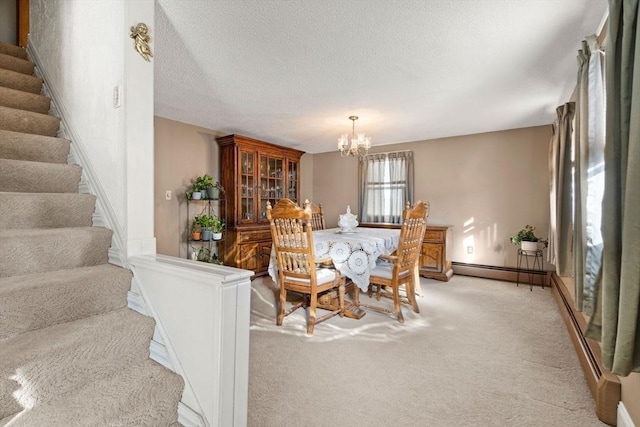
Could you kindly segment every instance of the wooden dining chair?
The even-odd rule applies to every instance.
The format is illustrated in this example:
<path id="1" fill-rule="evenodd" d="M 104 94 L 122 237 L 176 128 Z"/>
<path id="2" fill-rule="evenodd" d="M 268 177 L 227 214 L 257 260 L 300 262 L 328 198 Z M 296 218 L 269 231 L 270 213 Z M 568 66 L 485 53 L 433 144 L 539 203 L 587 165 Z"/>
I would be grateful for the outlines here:
<path id="1" fill-rule="evenodd" d="M 393 310 L 377 305 L 360 304 L 375 311 L 393 314 L 400 323 L 404 323 L 401 307 L 401 302 L 410 305 L 414 312 L 420 313 L 415 296 L 415 283 L 416 277 L 415 270 L 420 253 L 428 218 L 430 206 L 428 202 L 417 201 L 413 207 L 407 204 L 404 210 L 398 248 L 392 255 L 383 255 L 378 258 L 383 262 L 378 262 L 371 272 L 368 294 L 372 296 L 373 288 L 377 288 L 376 293 L 378 301 L 381 296 L 392 298 L 393 302 Z M 400 295 L 400 289 L 404 284 L 405 290 L 405 296 Z"/>
<path id="2" fill-rule="evenodd" d="M 308 205 L 304 210 L 287 198 L 279 200 L 273 207 L 268 201 L 266 214 L 269 222 L 278 265 L 278 276 L 280 289 L 279 296 L 279 303 L 276 324 L 281 326 L 284 318 L 301 307 L 308 307 L 307 335 L 313 334 L 315 324 L 319 323 L 336 315 L 344 316 L 344 306 L 345 279 L 337 270 L 319 267 L 315 264 L 328 261 L 315 259 L 311 221 L 311 210 Z M 316 310 L 318 306 L 318 299 L 320 295 L 334 290 L 338 288 L 338 308 L 316 319 Z M 292 303 L 290 310 L 285 310 L 287 298 L 287 290 L 302 294 L 302 299 Z"/>
<path id="3" fill-rule="evenodd" d="M 321 204 L 316 204 L 311 202 L 307 199 L 304 203 L 305 209 L 309 204 L 311 211 L 311 225 L 313 230 L 324 230 L 326 227 Z"/>

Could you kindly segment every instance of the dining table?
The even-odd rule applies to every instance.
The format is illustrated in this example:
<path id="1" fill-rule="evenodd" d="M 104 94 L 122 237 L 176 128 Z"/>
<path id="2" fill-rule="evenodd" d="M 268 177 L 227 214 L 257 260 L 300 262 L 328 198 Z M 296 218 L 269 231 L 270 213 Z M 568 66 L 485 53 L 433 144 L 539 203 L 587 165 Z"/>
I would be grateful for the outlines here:
<path id="1" fill-rule="evenodd" d="M 366 292 L 369 286 L 369 278 L 372 270 L 376 267 L 376 262 L 381 255 L 391 255 L 397 248 L 399 243 L 400 229 L 358 227 L 352 230 L 343 230 L 339 228 L 333 228 L 313 231 L 314 256 L 318 259 L 331 258 L 336 269 L 344 276 L 348 277 L 355 286 Z M 277 259 L 273 247 L 272 249 L 268 272 L 277 285 L 278 282 Z M 350 307 L 345 314 L 349 317 L 360 318 L 364 313 L 355 307 Z"/>

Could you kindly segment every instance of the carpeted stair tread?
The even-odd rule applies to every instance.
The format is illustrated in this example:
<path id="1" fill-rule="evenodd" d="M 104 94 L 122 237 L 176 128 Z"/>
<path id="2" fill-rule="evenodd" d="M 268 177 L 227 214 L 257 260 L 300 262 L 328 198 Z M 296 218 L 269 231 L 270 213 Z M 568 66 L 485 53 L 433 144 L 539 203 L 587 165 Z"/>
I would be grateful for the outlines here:
<path id="1" fill-rule="evenodd" d="M 130 289 L 132 276 L 130 271 L 110 264 L 102 264 L 95 266 L 28 275 L 0 278 L 0 339 L 5 339 L 18 334 L 123 308 L 127 306 L 127 293 Z"/>
<path id="2" fill-rule="evenodd" d="M 125 368 L 129 365 L 139 363 L 149 357 L 149 343 L 153 335 L 155 320 L 127 308 L 117 310 L 20 334 L 0 341 L 0 409 L 0 417 L 5 417 L 20 410 L 20 404 L 30 406 L 52 400 L 56 396 L 69 392 L 91 382 L 108 376 Z M 18 382 L 11 377 L 19 372 Z"/>
<path id="3" fill-rule="evenodd" d="M 15 56 L 2 53 L 0 53 L 0 68 L 1 68 L 18 72 L 28 75 L 33 75 L 35 67 L 33 63 L 27 59 L 19 58 Z"/>
<path id="4" fill-rule="evenodd" d="M 58 397 L 51 401 L 26 410 L 14 418 L 11 423 L 11 427 L 24 426 L 72 426 L 172 426 L 177 425 L 177 407 L 182 395 L 184 382 L 180 376 L 168 370 L 152 360 L 147 360 L 136 365 L 131 366 L 106 378 L 90 383 L 79 389 Z"/>
<path id="5" fill-rule="evenodd" d="M 95 208 L 96 197 L 90 194 L 68 193 L 30 193 L 0 192 L 0 229 L 60 228 L 65 227 L 88 227 L 92 225 L 92 218 Z"/>
<path id="6" fill-rule="evenodd" d="M 0 105 L 7 107 L 29 111 L 45 114 L 49 112 L 51 100 L 47 96 L 4 87 L 0 87 Z"/>
<path id="7" fill-rule="evenodd" d="M 0 158 L 17 160 L 34 161 L 52 163 L 67 163 L 70 145 L 70 141 L 66 139 L 48 136 L 29 134 L 4 130 L 0 130 Z"/>
<path id="8" fill-rule="evenodd" d="M 15 230 L 0 230 L 0 277 L 6 277 L 54 271 L 103 264 L 108 263 L 108 250 L 111 244 L 112 230 L 100 227 L 74 227 L 68 228 Z"/>
<path id="9" fill-rule="evenodd" d="M 0 159 L 0 191 L 5 192 L 52 193 L 68 193 L 77 192 L 82 172 L 82 168 L 77 165 L 61 164 L 5 159 Z"/>
<path id="10" fill-rule="evenodd" d="M 43 79 L 33 75 L 28 75 L 9 70 L 7 70 L 0 68 L 0 86 L 11 88 L 37 94 L 41 93 L 43 85 Z"/>
<path id="11" fill-rule="evenodd" d="M 17 57 L 22 59 L 29 60 L 28 55 L 26 49 L 19 46 L 3 42 L 0 42 L 0 53 Z"/>
<path id="12" fill-rule="evenodd" d="M 18 132 L 52 136 L 57 136 L 61 119 L 52 115 L 37 113 L 8 107 L 0 106 L 0 129 Z"/>

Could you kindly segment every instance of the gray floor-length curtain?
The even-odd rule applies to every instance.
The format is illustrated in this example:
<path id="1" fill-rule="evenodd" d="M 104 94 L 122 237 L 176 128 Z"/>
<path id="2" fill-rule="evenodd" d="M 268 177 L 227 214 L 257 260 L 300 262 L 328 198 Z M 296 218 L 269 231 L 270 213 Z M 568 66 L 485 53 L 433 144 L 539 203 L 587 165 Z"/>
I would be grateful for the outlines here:
<path id="1" fill-rule="evenodd" d="M 582 48 L 578 52 L 578 75 L 575 120 L 576 124 L 574 146 L 574 206 L 573 237 L 575 302 L 577 309 L 590 316 L 593 312 L 594 290 L 601 263 L 602 241 L 600 228 L 602 195 L 604 183 L 605 108 L 604 67 L 604 51 L 600 48 L 596 35 L 591 35 L 582 42 Z"/>
<path id="2" fill-rule="evenodd" d="M 572 125 L 575 109 L 575 105 L 572 101 L 556 108 L 557 116 L 553 126 L 553 135 L 550 147 L 549 160 L 550 182 L 550 227 L 548 261 L 556 266 L 556 272 L 561 276 L 569 276 L 573 273 L 572 244 L 572 201 L 571 190 L 572 180 L 571 175 L 572 165 L 571 155 Z"/>
<path id="3" fill-rule="evenodd" d="M 610 0 L 608 29 L 606 47 L 606 110 L 605 183 L 602 207 L 602 233 L 603 239 L 602 276 L 596 302 L 596 309 L 588 325 L 587 335 L 601 341 L 602 358 L 605 368 L 618 375 L 625 376 L 632 371 L 640 372 L 640 166 L 640 35 L 638 31 L 638 23 L 640 14 L 638 0 Z"/>

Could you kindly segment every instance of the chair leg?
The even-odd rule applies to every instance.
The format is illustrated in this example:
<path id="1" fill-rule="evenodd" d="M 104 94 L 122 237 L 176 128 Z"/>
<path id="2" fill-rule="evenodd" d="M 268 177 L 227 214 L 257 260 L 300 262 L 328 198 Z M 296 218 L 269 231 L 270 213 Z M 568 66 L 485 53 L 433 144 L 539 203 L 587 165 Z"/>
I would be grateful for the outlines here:
<path id="1" fill-rule="evenodd" d="M 355 307 L 359 307 L 360 306 L 359 297 L 360 290 L 358 286 L 354 283 L 352 283 L 353 291 L 353 305 L 354 303 Z"/>
<path id="2" fill-rule="evenodd" d="M 307 325 L 307 334 L 312 336 L 314 329 L 316 317 L 317 297 L 317 294 L 314 294 L 310 296 L 309 312 L 309 317 Z"/>
<path id="3" fill-rule="evenodd" d="M 277 316 L 276 325 L 280 326 L 282 325 L 285 311 L 286 297 L 286 290 L 283 285 L 281 285 L 279 295 L 279 306 Z"/>
<path id="4" fill-rule="evenodd" d="M 407 297 L 411 305 L 413 310 L 415 313 L 419 313 L 419 307 L 418 307 L 416 298 L 415 289 L 414 277 L 413 276 L 405 286 Z"/>
<path id="5" fill-rule="evenodd" d="M 339 316 L 342 317 L 344 316 L 344 307 L 345 285 L 340 283 L 338 291 L 339 295 Z"/>
<path id="6" fill-rule="evenodd" d="M 400 301 L 399 290 L 399 286 L 395 285 L 394 287 L 393 285 L 393 294 L 394 312 L 397 316 L 397 318 L 400 323 L 404 323 L 404 319 L 402 314 Z"/>

